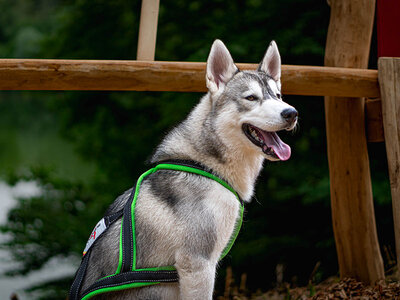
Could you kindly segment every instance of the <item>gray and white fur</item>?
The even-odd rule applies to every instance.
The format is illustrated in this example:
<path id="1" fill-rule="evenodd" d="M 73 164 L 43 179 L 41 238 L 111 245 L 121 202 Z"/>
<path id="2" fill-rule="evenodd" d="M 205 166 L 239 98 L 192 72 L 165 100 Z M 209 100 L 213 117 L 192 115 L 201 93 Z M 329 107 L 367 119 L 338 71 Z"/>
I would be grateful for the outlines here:
<path id="1" fill-rule="evenodd" d="M 206 79 L 208 92 L 184 121 L 169 133 L 155 151 L 152 162 L 174 159 L 194 160 L 211 169 L 230 184 L 244 201 L 249 202 L 253 194 L 255 182 L 265 158 L 272 161 L 289 159 L 290 147 L 283 143 L 274 132 L 282 130 L 292 130 L 297 124 L 297 110 L 281 100 L 281 64 L 279 52 L 275 42 L 271 42 L 257 71 L 240 71 L 234 63 L 228 50 L 219 39 L 213 43 L 207 62 Z M 185 300 L 212 299 L 215 276 L 218 260 L 233 231 L 239 215 L 239 202 L 231 192 L 215 181 L 193 174 L 169 170 L 162 170 L 148 176 L 142 183 L 136 206 L 136 228 L 137 268 L 155 267 L 172 265 L 176 267 L 180 278 L 179 283 L 161 284 L 95 296 L 94 299 L 180 299 Z M 92 251 L 86 275 L 83 282 L 83 291 L 99 278 L 115 273 L 118 263 L 121 220 L 115 222 L 98 242 Z M 124 206 L 131 191 L 129 190 L 115 200 L 108 210 L 106 214 L 116 212 Z"/>

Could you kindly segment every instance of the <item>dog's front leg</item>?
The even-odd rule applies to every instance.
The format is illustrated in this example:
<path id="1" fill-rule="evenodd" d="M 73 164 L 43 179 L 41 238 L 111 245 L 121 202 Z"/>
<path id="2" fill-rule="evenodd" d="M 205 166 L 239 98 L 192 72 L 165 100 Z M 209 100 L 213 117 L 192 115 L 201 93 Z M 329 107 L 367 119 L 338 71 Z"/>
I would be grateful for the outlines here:
<path id="1" fill-rule="evenodd" d="M 181 300 L 211 300 L 213 295 L 215 276 L 216 264 L 204 258 L 196 257 L 181 256 L 176 265 L 179 276 L 179 283 Z"/>

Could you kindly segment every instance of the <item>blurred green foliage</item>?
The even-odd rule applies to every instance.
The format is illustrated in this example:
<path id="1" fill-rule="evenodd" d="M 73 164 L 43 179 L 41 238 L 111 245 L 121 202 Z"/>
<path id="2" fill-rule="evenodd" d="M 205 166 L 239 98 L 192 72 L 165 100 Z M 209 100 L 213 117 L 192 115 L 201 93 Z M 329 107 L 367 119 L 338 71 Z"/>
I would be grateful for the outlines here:
<path id="1" fill-rule="evenodd" d="M 146 168 L 145 163 L 164 134 L 186 116 L 201 95 L 186 93 L 92 92 L 1 92 L 0 98 L 0 159 L 2 174 L 11 184 L 21 180 L 36 180 L 43 190 L 42 196 L 19 200 L 18 205 L 10 211 L 7 224 L 0 228 L 12 237 L 4 246 L 21 265 L 7 275 L 26 274 L 41 267 L 53 257 L 79 257 L 89 233 L 108 205 L 121 193 L 132 186 L 137 178 Z M 267 163 L 258 183 L 255 199 L 247 207 L 242 231 L 232 251 L 222 264 L 216 289 L 221 288 L 225 265 L 232 265 L 236 275 L 246 272 L 250 289 L 266 289 L 274 285 L 276 264 L 284 264 L 284 280 L 296 284 L 306 284 L 316 263 L 322 262 L 315 276 L 320 280 L 337 273 L 337 263 L 331 223 L 323 100 L 319 97 L 302 97 L 286 96 L 286 100 L 300 111 L 300 129 L 295 133 L 282 136 L 293 148 L 291 161 L 282 163 Z M 156 53 L 156 60 L 205 61 L 212 41 L 218 37 L 225 42 L 237 62 L 258 62 L 271 39 L 277 40 L 284 64 L 322 65 L 329 14 L 327 2 L 317 0 L 239 1 L 206 0 L 202 1 L 161 0 Z M 17 0 L 0 2 L 0 57 L 16 58 L 135 59 L 140 9 L 140 1 L 116 0 Z M 390 197 L 384 145 L 369 145 L 378 230 L 381 245 L 394 247 Z M 69 278 L 50 282 L 31 289 L 37 297 L 65 299 Z"/>

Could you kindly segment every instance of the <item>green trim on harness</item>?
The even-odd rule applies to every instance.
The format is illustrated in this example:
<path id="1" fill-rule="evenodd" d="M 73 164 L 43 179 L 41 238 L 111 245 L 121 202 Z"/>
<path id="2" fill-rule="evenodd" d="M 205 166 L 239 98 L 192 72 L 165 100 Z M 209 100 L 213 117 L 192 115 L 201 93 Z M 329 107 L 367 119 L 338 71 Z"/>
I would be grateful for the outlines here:
<path id="1" fill-rule="evenodd" d="M 233 193 L 239 202 L 240 207 L 239 212 L 240 217 L 236 224 L 233 232 L 228 243 L 224 249 L 220 257 L 220 260 L 225 257 L 232 247 L 237 237 L 241 227 L 243 218 L 244 206 L 240 198 L 236 192 L 228 183 L 216 176 L 203 170 L 185 165 L 166 163 L 161 163 L 142 174 L 139 178 L 135 187 L 135 191 L 131 205 L 132 229 L 133 248 L 132 249 L 132 271 L 176 271 L 176 267 L 172 266 L 158 267 L 150 268 L 136 269 L 136 245 L 135 222 L 135 207 L 141 184 L 145 177 L 160 170 L 170 170 L 186 172 L 195 174 L 209 178 L 219 183 Z M 153 285 L 161 283 L 162 282 L 152 281 L 147 282 L 143 281 L 144 282 L 137 282 L 122 284 L 117 286 L 103 287 L 90 292 L 83 297 L 82 300 L 86 300 L 94 296 L 99 294 L 131 288 Z M 123 226 L 122 225 L 124 220 L 122 219 L 121 225 L 119 249 L 119 261 L 117 269 L 115 273 L 104 277 L 98 280 L 104 280 L 102 279 L 113 277 L 119 274 L 123 274 L 125 272 L 121 272 L 123 261 L 123 244 L 122 240 L 123 232 Z"/>
<path id="2" fill-rule="evenodd" d="M 140 282 L 138 283 L 133 283 L 119 286 L 104 288 L 97 290 L 94 291 L 88 294 L 81 299 L 82 300 L 86 300 L 96 295 L 105 293 L 118 291 L 130 288 L 135 288 L 152 285 L 158 284 L 161 282 L 150 282 L 152 283 L 146 282 Z"/>
<path id="3" fill-rule="evenodd" d="M 232 192 L 240 203 L 240 218 L 238 224 L 236 224 L 234 231 L 227 245 L 224 249 L 221 255 L 220 260 L 221 260 L 228 254 L 234 243 L 239 233 L 242 224 L 244 208 L 238 195 L 234 189 L 227 183 L 225 181 L 214 175 L 205 171 L 191 167 L 179 165 L 171 164 L 160 164 L 155 167 L 149 170 L 142 174 L 139 178 L 135 189 L 135 193 L 132 204 L 132 222 L 133 244 L 136 245 L 135 224 L 135 209 L 137 197 L 138 196 L 141 183 L 145 177 L 160 170 L 173 170 L 180 171 L 197 174 L 202 176 L 207 177 L 219 183 L 226 188 Z M 117 270 L 115 274 L 119 274 L 122 264 L 122 231 L 121 229 L 120 240 L 120 249 L 119 262 Z M 133 266 L 132 270 L 135 271 L 136 269 L 136 246 L 133 249 Z M 122 229 L 122 222 L 121 227 Z"/>

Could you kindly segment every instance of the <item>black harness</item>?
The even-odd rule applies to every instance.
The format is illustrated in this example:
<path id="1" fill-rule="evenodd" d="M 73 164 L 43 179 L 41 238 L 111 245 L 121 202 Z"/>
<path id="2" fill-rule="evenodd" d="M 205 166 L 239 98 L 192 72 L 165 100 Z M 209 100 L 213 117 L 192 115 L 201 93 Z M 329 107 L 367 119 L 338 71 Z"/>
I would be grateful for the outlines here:
<path id="1" fill-rule="evenodd" d="M 211 170 L 207 169 L 199 163 L 191 161 L 169 161 L 160 163 L 140 176 L 124 208 L 117 212 L 102 218 L 96 225 L 86 245 L 80 266 L 76 273 L 69 295 L 69 300 L 86 300 L 98 294 L 121 290 L 131 288 L 146 286 L 168 282 L 178 282 L 179 278 L 177 270 L 172 266 L 138 269 L 136 267 L 136 260 L 135 210 L 136 201 L 142 180 L 147 176 L 160 170 L 172 170 L 192 173 L 207 177 L 216 181 L 231 191 L 240 202 L 240 218 L 231 237 L 220 258 L 221 259 L 229 252 L 237 236 L 241 226 L 244 207 L 243 202 L 235 191 L 225 181 L 211 173 Z M 104 277 L 98 280 L 85 290 L 81 291 L 82 282 L 86 272 L 91 252 L 96 242 L 107 229 L 116 221 L 121 217 L 123 218 L 121 227 L 120 242 L 119 264 L 115 273 Z"/>

